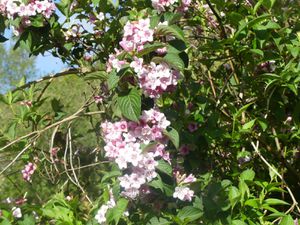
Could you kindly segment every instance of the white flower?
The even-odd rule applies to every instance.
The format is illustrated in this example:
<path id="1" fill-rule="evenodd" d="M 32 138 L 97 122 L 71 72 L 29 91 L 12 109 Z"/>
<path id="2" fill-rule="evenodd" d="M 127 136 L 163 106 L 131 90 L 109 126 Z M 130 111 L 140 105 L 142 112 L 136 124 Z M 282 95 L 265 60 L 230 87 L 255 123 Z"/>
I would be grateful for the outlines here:
<path id="1" fill-rule="evenodd" d="M 13 207 L 12 210 L 12 215 L 16 218 L 21 218 L 22 217 L 22 213 L 20 208 Z"/>
<path id="2" fill-rule="evenodd" d="M 104 13 L 100 12 L 98 16 L 97 14 L 97 19 L 99 19 L 99 21 L 103 21 L 105 18 L 105 17 Z"/>
<path id="3" fill-rule="evenodd" d="M 98 211 L 95 217 L 95 218 L 98 222 L 100 224 L 104 223 L 105 221 L 106 223 L 106 219 L 105 215 L 107 211 L 109 208 L 107 205 L 102 205 Z"/>
<path id="4" fill-rule="evenodd" d="M 176 187 L 175 190 L 174 194 L 173 192 L 173 197 L 176 198 L 177 198 L 183 201 L 191 201 L 194 194 L 194 191 L 191 190 L 187 187 Z"/>

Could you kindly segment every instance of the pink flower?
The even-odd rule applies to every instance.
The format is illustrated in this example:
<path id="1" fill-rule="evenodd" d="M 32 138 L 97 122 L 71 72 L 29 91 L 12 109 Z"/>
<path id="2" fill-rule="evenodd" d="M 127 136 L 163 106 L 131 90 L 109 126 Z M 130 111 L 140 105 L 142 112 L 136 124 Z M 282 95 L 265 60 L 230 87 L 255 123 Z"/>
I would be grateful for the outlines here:
<path id="1" fill-rule="evenodd" d="M 155 51 L 157 54 L 162 55 L 166 54 L 167 52 L 167 47 L 162 47 L 164 48 L 160 48 Z"/>
<path id="2" fill-rule="evenodd" d="M 31 177 L 36 169 L 36 165 L 30 162 L 29 162 L 21 172 L 22 172 L 23 178 L 26 181 L 31 182 Z"/>
<path id="3" fill-rule="evenodd" d="M 123 68 L 126 63 L 126 61 L 124 60 L 119 60 L 117 57 L 120 53 L 117 49 L 115 54 L 110 54 L 109 57 L 107 64 L 107 72 L 109 72 L 113 69 L 116 69 L 117 73 L 118 72 Z"/>
<path id="4" fill-rule="evenodd" d="M 158 165 L 156 158 L 157 157 L 170 161 L 168 153 L 164 151 L 165 145 L 160 142 L 164 139 L 163 130 L 167 128 L 170 124 L 163 113 L 160 112 L 156 109 L 151 109 L 143 112 L 139 122 L 128 122 L 124 120 L 112 123 L 106 121 L 101 124 L 103 134 L 106 145 L 104 146 L 105 156 L 116 163 L 120 169 L 126 171 L 123 176 L 119 177 L 120 185 L 124 190 L 121 195 L 131 198 L 135 198 L 139 193 L 142 186 L 154 179 L 157 175 L 155 170 Z M 158 142 L 152 148 L 152 146 L 143 152 L 141 145 L 146 145 L 152 142 Z"/>
<path id="5" fill-rule="evenodd" d="M 182 183 L 183 184 L 193 183 L 196 182 L 196 179 L 193 174 L 191 174 L 183 180 Z"/>
<path id="6" fill-rule="evenodd" d="M 189 154 L 190 150 L 191 149 L 187 146 L 189 145 L 182 145 L 179 149 L 179 153 L 183 156 L 185 156 Z"/>
<path id="7" fill-rule="evenodd" d="M 96 96 L 94 96 L 94 100 L 96 104 L 104 102 L 103 101 L 103 97 L 98 95 Z"/>
<path id="8" fill-rule="evenodd" d="M 96 215 L 95 218 L 99 224 L 102 224 L 106 222 L 106 214 L 108 210 L 109 209 L 114 208 L 116 204 L 111 189 L 110 191 L 110 200 L 100 207 L 100 209 L 98 210 Z"/>
<path id="9" fill-rule="evenodd" d="M 143 49 L 143 45 L 147 43 L 148 42 L 152 42 L 153 40 L 153 36 L 154 32 L 150 27 L 150 19 L 148 18 L 146 19 L 142 19 L 138 21 L 129 22 L 129 20 L 124 27 L 124 35 L 122 41 L 119 43 L 124 50 L 128 52 L 137 51 L 139 51 Z"/>
<path id="10" fill-rule="evenodd" d="M 179 72 L 171 69 L 168 65 L 164 63 L 157 65 L 156 64 L 152 62 L 149 66 L 143 66 L 143 68 L 138 70 L 137 74 L 139 78 L 139 84 L 141 88 L 142 88 L 145 95 L 150 97 L 151 98 L 159 98 L 163 93 L 168 91 L 173 87 L 177 85 L 177 82 L 179 78 Z"/>
<path id="11" fill-rule="evenodd" d="M 20 103 L 20 104 L 24 106 L 31 107 L 32 107 L 33 103 L 32 105 L 32 101 L 28 100 L 25 100 Z"/>
<path id="12" fill-rule="evenodd" d="M 194 132 L 197 130 L 198 130 L 198 125 L 196 124 L 198 123 L 192 122 L 188 124 L 188 128 L 189 132 L 193 133 Z"/>
<path id="13" fill-rule="evenodd" d="M 55 147 L 51 149 L 50 153 L 53 157 L 57 157 L 57 154 L 60 149 L 59 147 Z"/>
<path id="14" fill-rule="evenodd" d="M 32 1 L 27 4 L 22 3 L 22 1 L 18 0 L 1 0 L 0 3 L 0 13 L 5 15 L 6 16 L 10 19 L 15 18 L 13 17 L 17 15 L 22 18 L 21 19 L 39 14 L 41 14 L 47 18 L 48 18 L 52 15 L 56 8 L 54 3 L 47 0 L 37 1 L 39 0 L 33 1 Z"/>
<path id="15" fill-rule="evenodd" d="M 182 0 L 180 7 L 177 9 L 179 12 L 183 12 L 188 11 L 190 5 L 192 1 L 190 0 Z"/>
<path id="16" fill-rule="evenodd" d="M 193 196 L 194 196 L 194 191 L 191 190 L 187 187 L 176 187 L 175 190 L 174 194 L 173 192 L 173 197 L 176 198 L 177 198 L 183 201 L 191 201 Z"/>
<path id="17" fill-rule="evenodd" d="M 143 65 L 143 58 L 137 58 L 135 55 L 134 59 L 135 60 L 130 63 L 130 67 L 133 68 L 136 73 L 140 73 L 142 71 Z"/>
<path id="18" fill-rule="evenodd" d="M 167 10 L 165 8 L 170 6 L 176 3 L 178 1 L 176 0 L 152 0 L 152 5 L 157 11 L 162 12 Z"/>

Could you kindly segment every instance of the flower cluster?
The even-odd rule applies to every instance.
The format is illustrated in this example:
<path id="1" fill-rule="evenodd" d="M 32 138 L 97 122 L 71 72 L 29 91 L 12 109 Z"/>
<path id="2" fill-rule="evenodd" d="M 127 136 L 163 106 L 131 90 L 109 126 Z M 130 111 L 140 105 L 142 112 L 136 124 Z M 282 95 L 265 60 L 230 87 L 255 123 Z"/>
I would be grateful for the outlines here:
<path id="1" fill-rule="evenodd" d="M 190 190 L 190 188 L 182 186 L 180 186 L 175 188 L 175 192 L 173 193 L 173 197 L 176 198 L 177 198 L 183 201 L 191 201 L 194 194 L 194 191 Z"/>
<path id="2" fill-rule="evenodd" d="M 161 12 L 166 11 L 165 7 L 168 7 L 176 3 L 179 0 L 152 0 L 152 5 L 157 11 Z"/>
<path id="3" fill-rule="evenodd" d="M 22 172 L 23 178 L 26 181 L 31 182 L 31 177 L 32 175 L 36 169 L 36 165 L 30 162 L 29 162 L 21 172 Z"/>
<path id="4" fill-rule="evenodd" d="M 95 218 L 99 224 L 102 224 L 106 222 L 106 218 L 105 216 L 108 210 L 109 209 L 110 209 L 116 206 L 116 205 L 111 189 L 110 192 L 110 200 L 105 204 L 101 206 L 96 215 Z"/>
<path id="5" fill-rule="evenodd" d="M 179 72 L 170 68 L 166 63 L 156 65 L 155 63 L 151 62 L 150 65 L 143 65 L 143 59 L 134 58 L 136 59 L 129 65 L 134 69 L 138 76 L 139 80 L 139 84 L 143 91 L 145 95 L 151 98 L 159 98 L 161 95 L 163 93 L 170 90 L 176 86 L 179 78 Z"/>
<path id="6" fill-rule="evenodd" d="M 113 68 L 118 72 L 122 69 L 127 62 L 124 60 L 120 60 L 117 58 L 122 52 L 117 49 L 115 49 L 115 54 L 110 54 L 109 57 L 108 61 L 106 65 L 106 70 L 107 72 L 111 72 Z"/>
<path id="7" fill-rule="evenodd" d="M 15 17 L 16 16 L 18 16 L 22 18 L 27 18 L 31 16 L 35 16 L 39 14 L 41 14 L 47 18 L 50 18 L 55 9 L 55 4 L 52 2 L 48 0 L 40 0 L 42 1 L 35 0 L 30 0 L 28 4 L 24 4 L 22 0 L 0 0 L 0 13 L 5 15 L 6 16 L 11 19 Z"/>
<path id="8" fill-rule="evenodd" d="M 177 198 L 183 201 L 191 201 L 193 196 L 194 196 L 194 191 L 190 189 L 187 185 L 192 183 L 196 181 L 196 178 L 191 174 L 188 176 L 186 176 L 186 174 L 181 175 L 178 170 L 177 173 L 175 175 L 178 186 L 175 188 L 175 192 L 173 193 L 173 197 L 176 198 Z"/>
<path id="9" fill-rule="evenodd" d="M 178 11 L 183 12 L 189 11 L 188 10 L 190 5 L 192 1 L 190 0 L 182 0 L 180 7 L 179 6 Z"/>
<path id="10" fill-rule="evenodd" d="M 153 38 L 154 30 L 150 29 L 150 19 L 148 18 L 146 19 L 142 19 L 138 21 L 128 22 L 130 21 L 127 22 L 124 28 L 124 33 L 123 38 L 120 42 L 121 47 L 127 52 L 135 51 L 139 51 L 143 49 L 144 45 L 148 42 L 152 42 Z"/>
<path id="11" fill-rule="evenodd" d="M 139 122 L 130 122 L 123 120 L 115 123 L 105 122 L 101 125 L 106 144 L 104 148 L 106 157 L 116 162 L 119 168 L 127 171 L 123 176 L 119 177 L 121 187 L 124 188 L 123 195 L 132 199 L 136 198 L 145 187 L 146 183 L 154 179 L 157 175 L 155 169 L 158 164 L 157 159 L 158 157 L 170 162 L 169 155 L 165 150 L 165 147 L 168 141 L 163 132 L 170 124 L 163 113 L 160 112 L 155 109 L 151 109 L 143 112 Z M 147 150 L 143 149 L 145 146 Z"/>

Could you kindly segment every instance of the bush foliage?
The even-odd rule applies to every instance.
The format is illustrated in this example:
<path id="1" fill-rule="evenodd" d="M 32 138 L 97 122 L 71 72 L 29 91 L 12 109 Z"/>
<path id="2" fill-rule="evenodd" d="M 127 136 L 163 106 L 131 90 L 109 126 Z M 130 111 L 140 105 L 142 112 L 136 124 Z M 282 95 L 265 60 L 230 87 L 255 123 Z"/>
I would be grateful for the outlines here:
<path id="1" fill-rule="evenodd" d="M 0 41 L 5 42 L 4 30 L 10 27 L 14 32 L 16 43 L 15 48 L 23 47 L 33 56 L 49 52 L 71 67 L 62 72 L 31 82 L 22 79 L 17 87 L 0 96 L 1 108 L 5 115 L 1 116 L 0 151 L 1 160 L 0 173 L 1 188 L 0 224 L 7 225 L 59 224 L 64 225 L 96 224 L 187 225 L 199 224 L 218 225 L 270 224 L 295 225 L 300 215 L 299 201 L 300 197 L 300 152 L 299 148 L 300 126 L 300 99 L 298 95 L 300 78 L 300 41 L 299 2 L 290 0 L 146 0 L 96 0 L 26 1 L 0 0 Z"/>

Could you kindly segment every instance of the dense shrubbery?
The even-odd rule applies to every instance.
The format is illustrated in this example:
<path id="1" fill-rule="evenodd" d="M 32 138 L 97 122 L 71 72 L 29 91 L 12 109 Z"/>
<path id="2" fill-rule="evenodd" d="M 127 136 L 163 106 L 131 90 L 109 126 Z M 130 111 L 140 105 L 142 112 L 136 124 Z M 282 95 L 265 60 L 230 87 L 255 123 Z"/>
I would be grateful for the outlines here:
<path id="1" fill-rule="evenodd" d="M 6 164 L 1 165 L 1 224 L 146 224 L 150 225 L 167 224 L 229 224 L 240 225 L 268 224 L 295 225 L 300 214 L 300 209 L 298 205 L 300 182 L 299 144 L 300 100 L 298 96 L 300 40 L 299 5 L 298 1 L 252 0 L 245 1 L 233 0 L 224 1 L 154 0 L 110 1 L 102 0 L 80 1 L 62 0 L 55 3 L 47 1 L 0 0 L 0 33 L 9 27 L 13 29 L 17 41 L 15 48 L 24 47 L 34 56 L 48 51 L 70 65 L 70 69 L 28 84 L 23 78 L 17 88 L 1 96 L 1 103 L 12 112 L 1 132 L 0 154 Z M 84 90 L 73 78 L 63 90 L 50 89 L 52 82 L 74 74 L 85 83 Z M 5 37 L 1 35 L 0 40 L 5 41 Z"/>

